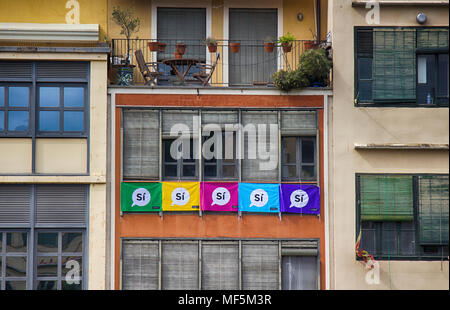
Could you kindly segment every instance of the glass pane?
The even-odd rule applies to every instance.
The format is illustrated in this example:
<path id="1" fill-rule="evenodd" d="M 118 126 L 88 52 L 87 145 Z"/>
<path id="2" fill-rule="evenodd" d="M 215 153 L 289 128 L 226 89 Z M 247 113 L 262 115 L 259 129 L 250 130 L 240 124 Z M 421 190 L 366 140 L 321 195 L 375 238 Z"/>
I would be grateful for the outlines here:
<path id="1" fill-rule="evenodd" d="M 80 256 L 64 256 L 62 257 L 62 261 L 61 272 L 62 276 L 66 278 L 65 280 L 67 281 L 72 280 L 74 281 L 79 280 L 79 277 L 82 277 L 82 257 Z"/>
<path id="2" fill-rule="evenodd" d="M 51 252 L 56 253 L 58 252 L 58 233 L 38 233 L 38 238 L 37 251 L 43 253 L 47 253 Z"/>
<path id="3" fill-rule="evenodd" d="M 424 56 L 418 56 L 417 62 L 418 78 L 418 83 L 421 84 L 426 84 L 427 82 L 427 58 Z"/>
<path id="4" fill-rule="evenodd" d="M 314 179 L 315 177 L 315 167 L 313 166 L 302 166 L 301 177 L 303 179 Z"/>
<path id="5" fill-rule="evenodd" d="M 9 101 L 8 105 L 11 107 L 28 107 L 29 103 L 29 88 L 27 87 L 9 87 Z"/>
<path id="6" fill-rule="evenodd" d="M 296 163 L 296 138 L 294 137 L 286 137 L 282 139 L 283 147 L 283 156 L 282 161 L 284 163 Z"/>
<path id="7" fill-rule="evenodd" d="M 0 111 L 0 131 L 3 131 L 5 129 L 4 124 L 4 111 Z"/>
<path id="8" fill-rule="evenodd" d="M 80 87 L 65 87 L 64 90 L 64 107 L 83 107 L 84 105 L 84 88 Z"/>
<path id="9" fill-rule="evenodd" d="M 283 165 L 282 168 L 282 177 L 285 178 L 298 178 L 297 170 L 297 166 L 295 165 Z"/>
<path id="10" fill-rule="evenodd" d="M 188 162 L 192 163 L 195 162 L 194 153 L 194 147 L 195 147 L 192 139 L 188 141 L 190 142 L 185 141 L 182 145 L 181 143 L 181 149 L 183 153 L 183 162 Z M 187 150 L 183 151 L 183 147 L 188 147 L 189 145 L 189 150 Z M 185 156 L 185 151 L 187 156 Z"/>
<path id="11" fill-rule="evenodd" d="M 26 281 L 6 281 L 5 286 L 6 284 L 5 289 L 8 290 L 26 290 Z"/>
<path id="12" fill-rule="evenodd" d="M 359 58 L 359 79 L 368 80 L 368 79 L 372 79 L 372 58 Z"/>
<path id="13" fill-rule="evenodd" d="M 10 232 L 12 233 L 7 233 L 6 238 L 6 252 L 9 253 L 23 253 L 27 252 L 27 233 L 17 232 Z"/>
<path id="14" fill-rule="evenodd" d="M 36 283 L 36 289 L 39 290 L 57 290 L 57 281 L 56 281 L 38 280 Z"/>
<path id="15" fill-rule="evenodd" d="M 62 252 L 83 252 L 83 246 L 82 233 L 63 233 L 62 236 Z"/>
<path id="16" fill-rule="evenodd" d="M 164 176 L 169 177 L 176 177 L 177 175 L 177 165 L 164 165 Z"/>
<path id="17" fill-rule="evenodd" d="M 8 111 L 8 130 L 11 131 L 27 131 L 28 129 L 29 117 L 29 112 L 27 111 Z"/>
<path id="18" fill-rule="evenodd" d="M 194 177 L 195 175 L 195 165 L 183 165 L 183 176 L 186 177 Z"/>
<path id="19" fill-rule="evenodd" d="M 385 255 L 397 255 L 398 253 L 398 234 L 396 228 L 396 223 L 383 222 L 382 225 L 381 247 L 382 254 Z"/>
<path id="20" fill-rule="evenodd" d="M 4 87 L 0 87 L 0 107 L 5 105 L 5 89 Z"/>
<path id="21" fill-rule="evenodd" d="M 226 165 L 222 166 L 222 171 L 223 177 L 231 178 L 236 177 L 236 170 L 234 165 Z"/>
<path id="22" fill-rule="evenodd" d="M 215 165 L 205 165 L 204 170 L 205 177 L 217 177 L 217 166 Z"/>
<path id="23" fill-rule="evenodd" d="M 61 114 L 57 111 L 40 111 L 39 114 L 39 130 L 42 131 L 59 131 L 59 114 Z"/>
<path id="24" fill-rule="evenodd" d="M 314 163 L 314 141 L 310 140 L 302 140 L 302 163 Z"/>
<path id="25" fill-rule="evenodd" d="M 39 256 L 36 258 L 37 262 L 37 276 L 57 276 L 58 262 L 58 257 L 56 256 L 42 257 L 44 256 Z"/>
<path id="26" fill-rule="evenodd" d="M 40 87 L 39 90 L 39 106 L 42 107 L 59 107 L 60 103 L 60 88 L 58 87 Z"/>
<path id="27" fill-rule="evenodd" d="M 72 281 L 62 281 L 62 290 L 81 290 L 82 288 L 82 280 L 76 282 Z M 78 284 L 76 283 L 78 282 Z"/>
<path id="28" fill-rule="evenodd" d="M 80 111 L 65 111 L 64 114 L 64 131 L 83 131 L 84 129 L 84 112 Z"/>
<path id="29" fill-rule="evenodd" d="M 171 155 L 170 148 L 171 150 L 171 145 L 174 140 L 165 140 L 163 141 L 164 149 L 164 158 L 165 162 L 176 162 L 176 158 L 175 160 Z"/>
<path id="30" fill-rule="evenodd" d="M 7 256 L 5 265 L 6 269 L 5 276 L 8 277 L 26 277 L 27 269 L 27 257 L 25 256 Z"/>

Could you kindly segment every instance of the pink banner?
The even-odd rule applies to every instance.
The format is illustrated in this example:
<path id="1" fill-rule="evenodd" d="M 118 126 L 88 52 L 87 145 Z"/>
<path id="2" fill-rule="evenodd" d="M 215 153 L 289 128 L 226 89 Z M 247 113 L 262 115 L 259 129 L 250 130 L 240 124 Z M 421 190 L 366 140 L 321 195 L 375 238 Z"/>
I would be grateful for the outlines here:
<path id="1" fill-rule="evenodd" d="M 227 211 L 238 212 L 238 183 L 225 183 L 205 182 L 201 182 L 201 210 L 208 211 Z"/>

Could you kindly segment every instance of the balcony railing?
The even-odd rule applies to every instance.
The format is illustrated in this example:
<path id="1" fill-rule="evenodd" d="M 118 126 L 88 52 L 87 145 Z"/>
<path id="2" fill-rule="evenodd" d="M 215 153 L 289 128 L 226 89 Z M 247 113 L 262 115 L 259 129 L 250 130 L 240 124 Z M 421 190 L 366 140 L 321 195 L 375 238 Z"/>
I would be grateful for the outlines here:
<path id="1" fill-rule="evenodd" d="M 164 52 L 151 52 L 148 46 L 148 42 L 155 42 L 155 39 L 130 39 L 128 43 L 126 39 L 112 39 L 110 64 L 123 64 L 128 54 L 131 65 L 135 65 L 134 72 L 134 85 L 145 84 L 135 58 L 135 50 L 141 50 L 146 62 L 152 62 L 175 58 L 175 49 L 176 43 L 186 43 L 186 50 L 182 58 L 196 58 L 199 62 L 210 64 L 215 62 L 217 53 L 221 55 L 209 82 L 209 86 L 223 87 L 272 86 L 272 74 L 280 69 L 293 69 L 297 68 L 300 56 L 308 47 L 311 41 L 299 40 L 294 41 L 290 52 L 285 53 L 280 45 L 275 45 L 273 52 L 266 52 L 264 42 L 259 40 L 240 40 L 232 41 L 240 43 L 240 50 L 236 54 L 231 51 L 229 41 L 219 40 L 216 53 L 210 53 L 202 41 L 185 39 L 177 40 L 159 39 L 158 42 L 167 43 Z M 192 75 L 200 70 L 193 65 L 183 81 L 180 81 L 168 65 L 160 64 L 158 70 L 164 73 L 158 80 L 158 85 L 165 86 L 186 86 L 199 85 L 199 81 L 195 79 Z M 116 84 L 115 79 L 111 77 L 111 83 Z M 180 68 L 180 73 L 186 68 Z"/>

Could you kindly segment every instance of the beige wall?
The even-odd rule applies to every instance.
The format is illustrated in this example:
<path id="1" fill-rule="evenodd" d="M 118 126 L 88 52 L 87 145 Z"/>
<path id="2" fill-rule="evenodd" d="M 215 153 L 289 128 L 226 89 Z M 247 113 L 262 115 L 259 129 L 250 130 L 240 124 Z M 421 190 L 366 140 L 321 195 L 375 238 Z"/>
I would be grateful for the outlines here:
<path id="1" fill-rule="evenodd" d="M 27 138 L 0 138 L 0 174 L 17 173 L 15 174 L 24 173 L 31 173 L 32 167 L 32 158 L 31 153 L 32 147 L 32 143 L 31 139 Z"/>
<path id="2" fill-rule="evenodd" d="M 354 108 L 353 98 L 354 90 L 354 41 L 353 37 L 354 25 L 367 25 L 365 21 L 366 8 L 352 8 L 350 0 L 334 0 L 330 2 L 333 37 L 333 105 L 330 109 L 329 171 L 330 189 L 329 193 L 330 245 L 330 289 L 449 289 L 449 262 L 415 262 L 411 261 L 393 262 L 380 261 L 380 285 L 370 285 L 365 282 L 367 269 L 355 259 L 355 215 L 355 173 L 449 173 L 449 151 L 401 150 L 354 150 L 354 144 L 381 143 L 449 143 L 449 119 L 448 108 L 425 109 L 419 108 Z M 426 6 L 421 8 L 399 7 L 382 7 L 380 14 L 382 25 L 416 26 L 415 17 L 419 11 L 425 12 L 429 18 L 428 26 L 437 25 L 448 25 L 448 8 L 435 8 Z"/>

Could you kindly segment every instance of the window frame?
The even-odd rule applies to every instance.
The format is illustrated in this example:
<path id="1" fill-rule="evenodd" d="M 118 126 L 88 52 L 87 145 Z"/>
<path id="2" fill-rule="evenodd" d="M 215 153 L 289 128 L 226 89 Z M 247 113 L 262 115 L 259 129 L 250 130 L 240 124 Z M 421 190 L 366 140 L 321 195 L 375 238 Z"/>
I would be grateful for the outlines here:
<path id="1" fill-rule="evenodd" d="M 31 82 L 0 82 L 0 87 L 4 87 L 4 105 L 0 107 L 0 111 L 4 111 L 4 116 L 3 121 L 4 129 L 0 131 L 0 137 L 31 137 L 33 132 L 33 114 L 32 112 L 33 108 L 32 104 L 33 92 L 33 86 Z M 9 107 L 9 87 L 28 87 L 29 92 L 28 107 Z M 8 129 L 8 121 L 9 117 L 7 113 L 11 111 L 24 111 L 28 112 L 28 129 L 25 131 L 16 131 Z"/>
<path id="2" fill-rule="evenodd" d="M 381 245 L 382 240 L 381 235 L 383 232 L 382 223 L 395 223 L 398 237 L 401 230 L 401 221 L 364 221 L 373 223 L 377 240 L 374 246 L 377 251 L 380 251 L 380 253 L 370 253 L 377 260 L 396 260 L 419 261 L 431 261 L 448 260 L 448 244 L 432 245 L 427 244 L 421 245 L 420 240 L 419 200 L 419 177 L 424 176 L 450 176 L 447 174 L 405 174 L 373 173 L 355 173 L 355 195 L 356 199 L 355 203 L 356 209 L 355 234 L 356 238 L 361 230 L 361 237 L 362 235 L 362 225 L 363 221 L 361 219 L 361 191 L 359 177 L 365 175 L 394 176 L 410 176 L 412 180 L 413 192 L 413 210 L 414 218 L 412 222 L 414 229 L 414 254 L 410 255 L 385 255 L 381 253 Z M 428 255 L 424 253 L 424 247 L 428 246 L 434 246 L 438 248 L 438 255 Z M 447 255 L 444 255 L 445 247 L 447 247 Z M 361 260 L 363 259 L 355 255 L 357 260 Z"/>
<path id="3" fill-rule="evenodd" d="M 234 158 L 233 163 L 225 162 L 224 158 L 220 159 L 215 159 L 214 163 L 209 162 L 204 158 L 202 153 L 202 177 L 203 181 L 222 181 L 220 180 L 229 181 L 237 181 L 239 178 L 239 162 L 237 154 L 237 146 L 238 136 L 236 131 L 233 131 L 233 148 Z M 230 167 L 234 167 L 234 177 L 223 177 L 223 168 L 227 166 Z M 213 176 L 206 176 L 205 170 L 207 166 L 212 166 L 216 168 L 216 176 L 212 177 Z M 224 130 L 222 133 L 222 158 L 225 154 L 225 137 L 226 133 Z M 211 137 L 206 136 L 202 136 L 202 149 L 205 141 Z"/>
<path id="4" fill-rule="evenodd" d="M 281 181 L 286 182 L 292 182 L 297 181 L 301 182 L 315 183 L 318 181 L 317 172 L 317 148 L 316 137 L 312 136 L 290 135 L 282 135 L 280 147 L 281 147 L 281 158 L 279 163 L 281 166 Z M 294 164 L 284 163 L 285 153 L 284 154 L 283 140 L 287 138 L 296 138 L 296 160 Z M 312 141 L 314 150 L 313 159 L 313 163 L 303 163 L 303 154 L 302 145 L 303 141 Z M 314 168 L 314 178 L 301 178 L 302 168 L 305 166 L 309 166 Z M 295 166 L 296 168 L 297 177 L 287 177 L 283 175 L 283 168 L 287 166 Z"/>
<path id="5" fill-rule="evenodd" d="M 387 26 L 379 26 L 375 27 L 371 26 L 355 26 L 353 30 L 354 38 L 353 37 L 354 46 L 353 50 L 354 56 L 354 92 L 353 97 L 355 107 L 404 107 L 409 108 L 413 107 L 424 108 L 448 108 L 450 104 L 417 104 L 417 89 L 418 81 L 417 76 L 418 72 L 416 63 L 415 71 L 416 81 L 415 80 L 416 91 L 414 100 L 407 100 L 399 99 L 393 100 L 389 99 L 383 100 L 359 100 L 359 59 L 368 57 L 359 56 L 358 49 L 358 31 L 363 30 L 372 30 L 376 28 L 381 28 L 394 30 L 397 29 L 407 29 L 414 30 L 417 35 L 417 30 L 438 29 L 446 29 L 450 32 L 449 27 L 441 26 L 428 26 L 424 27 L 412 26 L 401 27 Z M 449 47 L 445 48 L 419 48 L 417 45 L 417 37 L 416 35 L 415 57 L 417 60 L 417 55 L 423 53 L 440 54 L 438 53 L 449 54 Z M 373 82 L 373 69 L 372 72 L 372 77 L 371 81 Z M 436 95 L 434 98 L 434 102 L 436 102 Z M 373 54 L 371 58 L 373 59 Z"/>
<path id="6" fill-rule="evenodd" d="M 161 141 L 162 154 L 161 167 L 161 176 L 163 181 L 175 181 L 179 180 L 188 181 L 198 181 L 199 177 L 199 159 L 194 159 L 194 163 L 186 163 L 183 158 L 176 159 L 175 162 L 169 163 L 166 162 L 165 145 L 167 143 L 173 143 L 178 138 L 162 138 Z M 177 176 L 165 176 L 165 169 L 166 165 L 176 166 L 177 172 Z M 195 166 L 195 176 L 184 176 L 183 169 L 186 166 Z M 195 138 L 190 138 L 189 141 L 192 141 L 192 147 L 195 147 Z"/>

